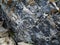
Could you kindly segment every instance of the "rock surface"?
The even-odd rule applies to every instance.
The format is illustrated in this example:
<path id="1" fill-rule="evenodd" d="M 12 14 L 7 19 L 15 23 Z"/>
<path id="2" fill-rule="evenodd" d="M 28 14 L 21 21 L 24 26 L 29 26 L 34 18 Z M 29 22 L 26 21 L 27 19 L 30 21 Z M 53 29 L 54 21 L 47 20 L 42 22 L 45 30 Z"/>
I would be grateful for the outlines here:
<path id="1" fill-rule="evenodd" d="M 15 43 L 14 40 L 12 38 L 8 36 L 7 30 L 6 32 L 4 32 L 6 29 L 5 29 L 4 28 L 0 26 L 0 45 L 15 45 Z M 2 32 L 3 31 L 3 32 Z"/>
<path id="2" fill-rule="evenodd" d="M 9 32 L 7 33 L 9 34 L 12 39 L 13 37 L 13 41 L 14 40 L 16 45 L 20 44 L 21 45 L 22 45 L 21 42 L 24 44 L 29 43 L 27 45 L 31 44 L 36 45 L 60 45 L 60 8 L 59 10 L 60 6 L 59 8 L 60 1 L 58 0 L 27 0 L 29 1 L 25 0 L 8 0 L 10 1 L 6 0 L 2 3 L 0 1 L 1 6 L 0 7 L 1 8 L 0 11 L 0 21 L 3 22 L 1 26 L 3 27 L 6 28 L 2 30 L 1 28 L 0 32 Z M 5 29 L 9 29 L 7 31 Z"/>

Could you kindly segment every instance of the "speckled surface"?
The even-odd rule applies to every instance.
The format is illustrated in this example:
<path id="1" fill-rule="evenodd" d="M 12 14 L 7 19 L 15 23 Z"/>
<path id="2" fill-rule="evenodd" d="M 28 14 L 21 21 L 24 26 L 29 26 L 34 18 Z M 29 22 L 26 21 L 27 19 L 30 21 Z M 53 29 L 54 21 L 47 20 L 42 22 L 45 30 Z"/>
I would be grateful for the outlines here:
<path id="1" fill-rule="evenodd" d="M 0 11 L 0 23 L 1 21 L 0 26 L 1 26 L 7 30 L 2 30 L 1 28 L 0 32 L 7 32 L 9 35 L 14 41 L 16 45 L 19 45 L 19 42 L 26 43 L 27 43 L 27 45 L 31 44 L 34 45 L 60 45 L 60 8 L 59 4 L 60 6 L 60 1 L 58 0 L 8 0 L 10 1 L 6 0 L 5 1 L 3 0 L 2 4 L 0 1 L 1 8 Z M 22 45 L 21 43 L 20 45 Z"/>

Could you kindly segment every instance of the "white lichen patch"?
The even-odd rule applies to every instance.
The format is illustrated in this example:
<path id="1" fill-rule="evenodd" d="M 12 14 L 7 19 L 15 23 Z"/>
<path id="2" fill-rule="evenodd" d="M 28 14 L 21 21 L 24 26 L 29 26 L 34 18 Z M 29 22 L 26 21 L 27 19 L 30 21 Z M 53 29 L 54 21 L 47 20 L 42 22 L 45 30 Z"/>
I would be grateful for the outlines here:
<path id="1" fill-rule="evenodd" d="M 0 45 L 15 45 L 15 44 L 14 40 L 10 37 L 8 37 L 8 33 L 5 31 L 7 30 L 2 27 L 0 27 Z"/>
<path id="2" fill-rule="evenodd" d="M 7 37 L 4 37 L 0 38 L 0 45 L 14 45 L 14 40 L 13 42 L 12 38 Z"/>

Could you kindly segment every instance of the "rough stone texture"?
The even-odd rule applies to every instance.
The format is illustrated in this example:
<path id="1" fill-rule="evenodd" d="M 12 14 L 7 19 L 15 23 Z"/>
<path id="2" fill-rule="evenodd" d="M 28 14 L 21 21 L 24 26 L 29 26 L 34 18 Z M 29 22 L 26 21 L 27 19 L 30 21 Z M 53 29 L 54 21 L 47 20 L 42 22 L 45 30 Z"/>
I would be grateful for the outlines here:
<path id="1" fill-rule="evenodd" d="M 4 28 L 0 26 L 0 45 L 15 45 L 15 44 L 14 40 L 10 37 L 8 37 L 8 35 L 7 30 L 5 33 L 6 28 L 5 30 Z"/>
<path id="2" fill-rule="evenodd" d="M 14 45 L 14 43 L 12 39 L 8 37 L 2 37 L 4 38 L 0 38 L 0 45 Z"/>
<path id="3" fill-rule="evenodd" d="M 51 1 L 53 0 L 31 0 L 25 1 L 27 0 L 13 1 L 14 0 L 10 1 L 10 0 L 7 2 L 6 0 L 3 4 L 2 2 L 1 9 L 0 10 L 1 10 L 3 11 L 0 11 L 0 12 L 1 16 L 0 19 L 1 17 L 1 21 L 3 21 L 3 25 L 2 25 L 6 30 L 7 28 L 10 33 L 9 34 L 14 40 L 17 44 L 18 45 L 18 41 L 19 42 L 29 43 L 30 45 L 30 43 L 34 45 L 60 45 L 60 38 L 59 40 L 60 36 L 60 11 L 59 6 L 60 0 L 58 4 L 58 1 L 53 1 L 55 0 Z M 5 31 L 4 29 L 3 31 Z"/>
<path id="4" fill-rule="evenodd" d="M 19 42 L 18 45 L 33 45 L 31 44 L 26 43 L 22 42 Z"/>

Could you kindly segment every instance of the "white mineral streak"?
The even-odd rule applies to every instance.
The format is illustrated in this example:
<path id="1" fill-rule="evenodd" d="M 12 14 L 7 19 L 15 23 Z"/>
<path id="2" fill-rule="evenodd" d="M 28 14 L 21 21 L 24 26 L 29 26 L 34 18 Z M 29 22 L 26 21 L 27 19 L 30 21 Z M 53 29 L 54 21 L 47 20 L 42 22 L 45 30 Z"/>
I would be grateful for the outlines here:
<path id="1" fill-rule="evenodd" d="M 44 13 L 43 17 L 45 18 L 45 17 L 49 15 Z"/>
<path id="2" fill-rule="evenodd" d="M 53 5 L 57 8 L 55 9 L 59 10 L 59 6 L 58 8 L 55 2 L 53 2 Z"/>
<path id="3" fill-rule="evenodd" d="M 18 45 L 33 45 L 31 44 L 26 43 L 22 42 L 19 42 Z"/>
<path id="4" fill-rule="evenodd" d="M 35 14 L 33 13 L 28 9 L 24 6 L 23 11 L 26 11 L 24 12 L 31 14 Z"/>

